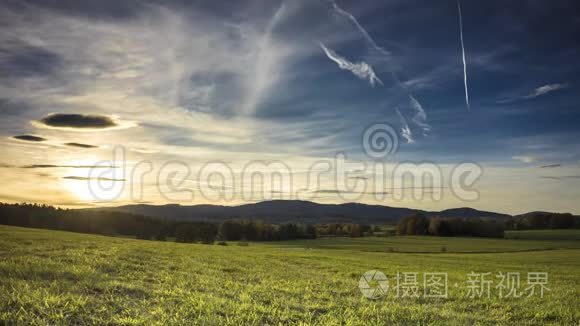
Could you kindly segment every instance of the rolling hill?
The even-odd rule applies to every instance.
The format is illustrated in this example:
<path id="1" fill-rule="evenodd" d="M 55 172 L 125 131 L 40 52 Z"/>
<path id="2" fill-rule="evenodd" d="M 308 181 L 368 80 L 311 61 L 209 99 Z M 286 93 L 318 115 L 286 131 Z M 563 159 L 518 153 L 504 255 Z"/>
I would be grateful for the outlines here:
<path id="1" fill-rule="evenodd" d="M 356 203 L 332 204 L 322 204 L 308 201 L 290 200 L 273 200 L 235 206 L 203 205 L 182 206 L 177 204 L 161 205 L 150 205 L 144 204 L 102 208 L 92 208 L 88 210 L 109 210 L 126 212 L 154 217 L 181 220 L 191 220 L 218 221 L 241 218 L 248 219 L 258 219 L 272 223 L 294 222 L 327 223 L 339 222 L 348 223 L 395 223 L 401 218 L 419 213 L 429 216 L 477 218 L 496 218 L 501 219 L 510 217 L 510 215 L 493 212 L 481 211 L 471 208 L 457 208 L 440 211 L 427 211 L 414 209 Z"/>

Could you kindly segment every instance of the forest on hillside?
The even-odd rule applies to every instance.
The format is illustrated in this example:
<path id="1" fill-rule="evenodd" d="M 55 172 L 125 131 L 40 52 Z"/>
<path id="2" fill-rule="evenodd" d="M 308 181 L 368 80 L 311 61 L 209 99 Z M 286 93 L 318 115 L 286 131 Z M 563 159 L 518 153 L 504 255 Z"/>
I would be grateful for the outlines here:
<path id="1" fill-rule="evenodd" d="M 191 242 L 212 243 L 216 241 L 271 241 L 301 239 L 316 239 L 318 235 L 359 237 L 373 232 L 370 226 L 350 223 L 316 224 L 290 223 L 272 224 L 250 219 L 233 219 L 220 222 L 194 221 L 177 221 L 173 219 L 152 218 L 147 216 L 115 211 L 85 211 L 62 209 L 47 205 L 31 204 L 8 204 L 0 203 L 0 224 L 16 226 L 116 236 L 132 236 L 143 239 L 164 241 L 168 239 L 174 239 L 178 242 Z"/>

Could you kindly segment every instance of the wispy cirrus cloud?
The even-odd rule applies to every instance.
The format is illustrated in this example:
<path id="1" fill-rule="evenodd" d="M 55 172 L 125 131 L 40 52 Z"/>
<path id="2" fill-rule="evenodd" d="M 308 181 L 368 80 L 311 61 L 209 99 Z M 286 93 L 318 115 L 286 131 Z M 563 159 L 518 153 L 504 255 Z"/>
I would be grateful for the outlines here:
<path id="1" fill-rule="evenodd" d="M 398 75 L 391 66 L 391 53 L 383 47 L 378 45 L 367 31 L 352 14 L 338 6 L 336 1 L 330 0 L 334 12 L 350 21 L 362 36 L 373 59 L 379 64 L 385 66 L 395 86 L 401 93 L 405 94 L 405 98 L 408 104 L 402 106 L 402 108 L 410 112 L 404 114 L 410 116 L 410 120 L 417 128 L 421 129 L 423 136 L 426 136 L 431 129 L 430 125 L 427 122 L 427 115 L 422 105 L 408 89 L 406 84 L 402 82 Z M 412 134 L 408 124 L 401 127 L 401 136 L 410 142 Z M 401 116 L 401 111 L 397 112 Z M 398 111 L 398 108 L 393 108 Z M 381 79 L 381 85 L 383 84 Z"/>
<path id="2" fill-rule="evenodd" d="M 523 97 L 523 98 L 528 99 L 530 99 L 538 97 L 558 90 L 564 89 L 569 87 L 571 85 L 568 83 L 555 83 L 553 84 L 547 84 L 536 88 L 530 93 L 524 96 Z"/>
<path id="3" fill-rule="evenodd" d="M 326 47 L 324 44 L 320 43 L 320 46 L 323 50 L 328 58 L 335 62 L 339 67 L 340 69 L 347 70 L 351 72 L 355 75 L 361 79 L 366 80 L 373 86 L 377 83 L 383 85 L 382 81 L 378 78 L 373 69 L 370 65 L 365 62 L 360 62 L 354 63 L 343 57 L 339 55 L 334 51 Z"/>
<path id="4" fill-rule="evenodd" d="M 427 122 L 427 116 L 426 112 L 420 102 L 411 94 L 409 96 L 411 106 L 415 112 L 411 120 L 422 130 L 425 137 L 431 129 L 430 125 Z"/>
<path id="5" fill-rule="evenodd" d="M 522 162 L 523 163 L 532 163 L 536 161 L 536 158 L 532 156 L 526 155 L 519 155 L 517 156 L 512 156 L 512 159 L 518 161 Z"/>
<path id="6" fill-rule="evenodd" d="M 112 20 L 94 20 L 33 6 L 4 10 L 1 17 L 6 26 L 0 34 L 1 49 L 0 64 L 13 66 L 14 58 L 29 58 L 32 47 L 38 53 L 50 53 L 51 61 L 64 62 L 68 64 L 51 65 L 51 69 L 34 69 L 34 73 L 5 75 L 0 76 L 0 97 L 32 107 L 37 114 L 29 120 L 37 120 L 39 114 L 46 116 L 35 123 L 37 127 L 80 131 L 118 129 L 124 120 L 171 125 L 187 126 L 199 132 L 206 130 L 232 137 L 232 128 L 226 128 L 214 115 L 229 114 L 231 122 L 239 115 L 252 116 L 277 81 L 293 48 L 276 37 L 274 28 L 285 16 L 284 5 L 279 8 L 264 28 L 256 21 L 242 21 L 218 26 L 201 13 L 186 14 L 170 8 L 155 5 L 139 8 L 130 19 Z M 246 129 L 240 121 L 236 121 L 237 130 Z M 23 64 L 22 69 L 32 70 L 31 64 Z M 92 39 L 91 44 L 80 46 L 86 39 Z M 48 110 L 59 107 L 59 113 L 53 114 Z M 23 23 L 34 19 L 35 25 Z M 114 111 L 119 120 L 111 119 Z M 213 124 L 204 123 L 213 118 Z M 31 92 L 20 92 L 28 88 Z"/>
<path id="7" fill-rule="evenodd" d="M 355 25 L 359 32 L 363 35 L 364 39 L 372 49 L 378 52 L 381 56 L 388 57 L 390 54 L 390 52 L 384 48 L 378 45 L 366 30 L 351 13 L 348 12 L 339 7 L 334 0 L 330 1 L 335 12 L 351 21 Z"/>
<path id="8" fill-rule="evenodd" d="M 553 54 L 544 53 L 545 48 L 525 43 L 526 25 L 512 35 L 514 11 L 502 7 L 500 11 L 510 22 L 506 25 L 489 18 L 498 25 L 470 24 L 465 40 L 466 61 L 477 70 L 480 102 L 501 97 L 515 98 L 514 108 L 494 103 L 473 115 L 464 114 L 457 104 L 465 106 L 462 78 L 458 30 L 436 22 L 443 17 L 457 17 L 457 7 L 433 2 L 417 7 L 398 1 L 347 2 L 297 0 L 262 3 L 239 1 L 212 4 L 202 1 L 154 2 L 127 8 L 127 15 L 116 15 L 116 2 L 125 7 L 126 0 L 93 6 L 85 2 L 29 1 L 24 5 L 0 5 L 0 72 L 0 130 L 5 165 L 0 164 L 4 184 L 0 196 L 12 194 L 53 203 L 71 202 L 82 183 L 61 177 L 81 175 L 91 164 L 109 159 L 115 145 L 125 145 L 128 161 L 151 160 L 157 168 L 171 159 L 190 163 L 193 170 L 209 160 L 231 162 L 238 171 L 249 160 L 279 160 L 308 171 L 308 164 L 345 150 L 351 159 L 366 159 L 360 148 L 360 130 L 375 120 L 394 124 L 402 142 L 416 142 L 415 146 L 402 146 L 394 160 L 458 160 L 464 157 L 501 163 L 523 172 L 512 183 L 513 172 L 499 177 L 486 177 L 487 186 L 497 179 L 500 185 L 481 189 L 487 199 L 477 205 L 518 210 L 534 202 L 521 195 L 532 189 L 542 191 L 544 184 L 576 195 L 573 181 L 560 184 L 537 178 L 541 175 L 557 174 L 574 176 L 578 154 L 570 148 L 570 139 L 577 139 L 572 94 L 547 82 L 574 81 L 576 63 L 563 60 L 556 62 Z M 71 126 L 69 121 L 60 126 L 30 125 L 54 113 L 111 116 L 138 124 L 134 128 L 88 127 Z M 319 43 L 349 62 L 363 78 L 329 60 Z M 554 102 L 552 110 L 530 110 L 545 103 L 521 98 L 545 98 L 565 94 L 565 100 Z M 549 189 L 548 198 L 561 207 L 571 207 L 578 203 Z M 477 11 L 478 4 L 469 4 L 464 12 L 478 22 L 481 11 L 495 15 L 494 9 Z M 569 56 L 576 53 L 564 36 L 552 41 Z M 514 137 L 534 134 L 537 138 L 523 144 L 510 144 Z M 41 142 L 11 138 L 15 135 L 36 135 L 48 140 Z M 514 50 L 498 51 L 512 39 L 522 40 Z M 566 166 L 555 169 L 538 169 L 539 164 L 560 162 Z M 563 132 L 563 137 L 546 142 L 555 130 Z M 146 199 L 157 204 L 168 200 L 153 195 Z M 324 179 L 319 189 L 332 189 L 332 182 Z M 40 179 L 38 172 L 50 172 L 51 178 Z M 520 154 L 517 164 L 506 153 Z M 92 133 L 76 132 L 92 128 L 100 132 Z M 350 179 L 370 179 L 364 173 Z M 428 208 L 429 204 L 400 203 Z M 421 139 L 433 130 L 433 139 Z M 452 205 L 448 199 L 436 205 Z M 494 33 L 498 38 L 480 38 Z M 156 183 L 148 176 L 147 185 Z M 518 118 L 509 115 L 517 110 Z M 545 38 L 537 34 L 534 41 Z M 328 66 L 336 72 L 329 75 Z"/>
<path id="9" fill-rule="evenodd" d="M 251 62 L 251 69 L 246 77 L 247 87 L 241 107 L 241 113 L 248 115 L 254 114 L 260 103 L 264 98 L 268 90 L 279 80 L 287 58 L 290 54 L 291 50 L 273 36 L 275 27 L 284 19 L 287 10 L 284 1 L 275 12 L 267 24 L 264 33 L 257 38 L 256 43 L 251 51 L 251 55 L 255 57 L 255 61 Z"/>
<path id="10" fill-rule="evenodd" d="M 401 129 L 401 133 L 400 131 L 401 137 L 403 137 L 407 142 L 408 143 L 414 143 L 413 135 L 405 118 L 397 108 L 396 111 L 401 121 L 402 126 Z"/>

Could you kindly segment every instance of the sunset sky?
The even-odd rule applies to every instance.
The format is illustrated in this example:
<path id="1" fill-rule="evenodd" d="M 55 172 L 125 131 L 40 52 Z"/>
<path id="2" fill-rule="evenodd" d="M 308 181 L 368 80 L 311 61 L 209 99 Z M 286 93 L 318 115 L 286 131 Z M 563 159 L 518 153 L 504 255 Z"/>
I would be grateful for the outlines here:
<path id="1" fill-rule="evenodd" d="M 455 1 L 216 1 L 46 1 L 5 1 L 0 4 L 0 174 L 2 181 L 0 201 L 44 203 L 66 207 L 110 206 L 137 203 L 194 205 L 206 203 L 231 205 L 268 199 L 307 199 L 323 203 L 357 202 L 435 210 L 465 206 L 514 214 L 537 210 L 580 213 L 580 22 L 578 1 L 462 1 L 461 6 L 465 61 L 463 65 L 458 7 Z M 401 182 L 387 173 L 378 177 L 387 181 L 379 190 L 371 166 L 376 162 L 384 163 L 388 171 L 403 162 L 437 164 L 444 175 L 441 199 L 392 198 L 393 189 Z M 367 165 L 349 166 L 348 182 L 368 182 L 366 190 L 352 196 L 336 190 L 335 173 L 325 173 L 313 188 L 308 177 L 314 163 L 335 162 L 336 153 L 343 153 L 349 161 Z M 290 171 L 292 182 L 266 186 L 255 197 L 252 183 L 239 181 L 243 168 L 256 161 L 283 163 Z M 396 131 L 396 151 L 377 161 L 363 150 L 363 132 L 375 123 L 389 124 Z M 480 193 L 477 200 L 466 201 L 455 196 L 448 181 L 451 169 L 464 162 L 476 162 L 484 171 L 473 187 Z M 222 162 L 213 171 L 235 177 L 219 186 L 209 185 L 198 178 L 200 169 L 209 162 Z M 96 196 L 88 190 L 90 180 L 96 181 L 94 165 L 104 173 L 96 180 L 120 189 L 119 197 Z M 216 193 L 225 189 L 234 197 L 227 200 L 195 193 L 203 186 Z M 135 166 L 151 172 L 135 178 Z M 179 185 L 167 185 L 159 180 L 180 179 Z M 181 194 L 170 193 L 165 187 L 180 189 Z M 420 186 L 403 183 L 411 191 Z M 116 149 L 125 159 L 114 159 Z M 140 196 L 130 194 L 137 188 Z"/>

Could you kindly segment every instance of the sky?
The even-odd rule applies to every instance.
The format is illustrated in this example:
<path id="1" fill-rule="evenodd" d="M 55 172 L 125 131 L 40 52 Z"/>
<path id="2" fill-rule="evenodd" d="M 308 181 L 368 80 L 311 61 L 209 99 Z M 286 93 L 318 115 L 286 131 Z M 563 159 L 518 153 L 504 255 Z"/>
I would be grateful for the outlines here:
<path id="1" fill-rule="evenodd" d="M 220 204 L 233 205 L 270 199 L 302 199 L 325 203 L 355 202 L 432 210 L 466 206 L 514 214 L 537 210 L 580 213 L 580 59 L 580 6 L 577 1 L 424 1 L 406 0 L 362 1 L 326 0 L 246 1 L 5 1 L 0 4 L 0 175 L 0 202 L 33 202 L 68 207 L 112 206 L 139 203 Z M 406 178 L 400 168 L 416 174 L 428 165 L 432 178 Z"/>

